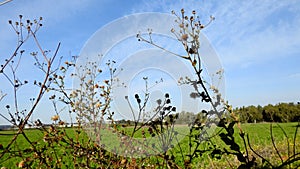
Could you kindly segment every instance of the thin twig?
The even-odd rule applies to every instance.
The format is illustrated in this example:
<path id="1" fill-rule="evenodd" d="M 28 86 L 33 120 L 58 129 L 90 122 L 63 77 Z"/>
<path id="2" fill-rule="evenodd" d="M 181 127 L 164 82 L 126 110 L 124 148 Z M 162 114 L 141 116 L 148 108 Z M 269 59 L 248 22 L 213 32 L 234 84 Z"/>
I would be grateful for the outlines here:
<path id="1" fill-rule="evenodd" d="M 24 43 L 24 41 L 22 41 L 16 48 L 12 55 L 9 59 L 7 59 L 5 63 L 2 67 L 0 71 L 0 73 L 3 73 L 5 68 L 12 60 L 16 55 L 17 57 L 17 54 L 19 50 Z"/>
<path id="2" fill-rule="evenodd" d="M 286 132 L 285 131 L 277 122 L 277 126 L 280 128 L 284 135 L 286 139 L 287 143 L 287 145 L 288 157 L 290 157 L 290 148 L 289 139 Z"/>
<path id="3" fill-rule="evenodd" d="M 247 162 L 248 164 L 250 160 L 249 159 L 249 155 L 247 146 L 246 141 L 244 135 L 244 133 L 242 134 L 241 135 L 245 149 L 247 157 L 246 160 L 247 158 Z"/>
<path id="4" fill-rule="evenodd" d="M 1 91 L 0 100 L 0 101 L 8 94 L 3 94 Z"/>
<path id="5" fill-rule="evenodd" d="M 151 41 L 149 41 L 139 35 L 138 38 L 139 38 L 143 41 L 152 45 L 164 51 L 179 57 L 186 59 L 188 59 L 188 57 L 186 56 L 180 55 L 171 51 L 168 50 L 156 44 Z"/>
<path id="6" fill-rule="evenodd" d="M 274 167 L 271 162 L 262 156 L 253 149 L 250 143 L 249 135 L 247 133 L 247 140 L 250 150 L 264 161 L 268 163 L 273 169 Z"/>
<path id="7" fill-rule="evenodd" d="M 283 160 L 277 147 L 275 143 L 274 137 L 273 134 L 272 122 L 270 125 L 270 133 L 273 146 L 275 148 L 276 152 L 282 163 L 283 163 Z"/>
<path id="8" fill-rule="evenodd" d="M 298 121 L 298 125 L 296 127 L 293 140 L 293 155 L 297 154 L 296 153 L 296 139 L 298 131 L 298 129 L 300 126 L 300 121 Z"/>
<path id="9" fill-rule="evenodd" d="M 8 151 L 11 145 L 16 141 L 18 136 L 23 132 L 23 130 L 29 119 L 33 113 L 35 109 L 41 100 L 43 96 L 46 89 L 45 87 L 47 82 L 48 82 L 50 73 L 51 71 L 51 65 L 52 65 L 50 61 L 45 54 L 40 46 L 38 41 L 35 35 L 33 33 L 33 37 L 38 46 L 42 53 L 44 58 L 47 62 L 47 70 L 45 75 L 44 80 L 41 86 L 37 97 L 34 104 L 33 105 L 29 112 L 26 116 L 23 121 L 19 126 L 19 130 L 18 131 L 11 141 L 9 143 L 4 151 L 0 154 L 0 158 L 4 156 Z M 57 56 L 55 55 L 54 54 L 53 59 Z"/>
<path id="10" fill-rule="evenodd" d="M 300 161 L 300 156 L 297 157 L 297 155 L 300 155 L 299 153 L 297 154 L 296 154 L 290 157 L 284 162 L 279 166 L 276 168 L 283 168 L 283 167 L 291 164 L 295 162 Z"/>
<path id="11" fill-rule="evenodd" d="M 13 0 L 6 0 L 2 2 L 0 2 L 0 6 L 12 1 Z"/>

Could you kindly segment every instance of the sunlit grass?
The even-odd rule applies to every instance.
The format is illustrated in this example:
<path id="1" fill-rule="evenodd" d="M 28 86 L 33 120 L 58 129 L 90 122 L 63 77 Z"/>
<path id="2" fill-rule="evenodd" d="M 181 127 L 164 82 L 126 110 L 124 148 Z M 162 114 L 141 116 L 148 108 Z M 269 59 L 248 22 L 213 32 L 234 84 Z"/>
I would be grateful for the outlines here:
<path id="1" fill-rule="evenodd" d="M 272 140 L 270 132 L 270 123 L 259 123 L 257 124 L 242 124 L 241 127 L 244 132 L 249 135 L 251 145 L 253 149 L 268 158 L 273 158 L 270 160 L 279 162 L 280 160 L 276 153 L 272 144 Z M 296 134 L 295 146 L 294 143 L 294 139 L 297 123 L 282 123 L 280 124 L 272 124 L 273 139 L 283 158 L 287 158 L 288 150 L 289 150 L 291 154 L 294 147 L 298 150 L 300 149 L 300 145 L 297 144 L 300 139 L 299 130 Z M 181 157 L 181 153 L 188 154 L 192 151 L 194 147 L 189 148 L 189 126 L 180 125 L 173 127 L 172 131 L 177 131 L 177 141 L 175 138 L 171 143 L 175 148 L 167 150 L 169 154 L 175 154 L 177 163 L 183 166 L 183 160 Z M 129 127 L 119 127 L 116 133 L 114 129 L 106 130 L 101 130 L 101 136 L 102 142 L 108 150 L 112 151 L 119 146 L 123 145 L 120 139 L 120 136 L 125 135 L 131 136 L 133 129 L 132 125 Z M 209 155 L 206 154 L 195 159 L 193 165 L 200 167 L 215 167 L 224 165 L 228 166 L 228 162 L 233 164 L 238 163 L 234 156 L 223 155 L 221 160 L 212 159 Z M 36 142 L 39 147 L 47 147 L 47 143 L 44 140 L 45 131 L 34 129 L 26 129 L 25 133 L 30 142 Z M 61 132 L 65 132 L 65 137 L 77 140 L 83 144 L 88 144 L 89 136 L 84 132 L 78 133 L 78 128 L 60 128 Z M 149 146 L 154 143 L 161 145 L 158 141 L 159 139 L 152 138 L 148 131 L 148 127 L 144 127 L 134 133 L 134 138 L 141 140 L 144 138 L 148 139 L 148 144 Z M 21 133 L 18 137 L 16 142 L 11 147 L 10 151 L 15 151 L 24 150 L 32 147 Z M 66 143 L 60 142 L 59 144 L 55 144 L 51 151 L 49 149 L 47 152 L 56 151 L 60 155 L 64 154 L 65 155 L 64 159 L 66 164 L 72 162 L 72 154 L 66 154 L 67 150 L 63 150 Z M 17 131 L 0 131 L 0 144 L 5 148 L 10 142 L 16 132 Z M 12 156 L 10 157 L 6 156 L 0 160 L 0 166 L 12 167 L 16 167 L 17 161 L 18 163 L 22 158 Z M 241 150 L 245 152 L 243 141 L 239 135 L 239 129 L 235 126 L 235 138 L 241 149 Z M 219 137 L 213 137 L 210 142 L 220 147 L 226 147 L 226 146 Z M 221 128 L 215 126 L 207 130 L 210 136 L 220 133 Z M 207 141 L 205 144 L 201 144 L 200 149 L 205 149 L 205 146 L 209 146 Z M 32 157 L 32 153 L 30 151 L 24 156 Z M 284 131 L 289 139 L 285 137 Z M 164 134 L 167 134 L 167 129 Z M 193 137 L 192 140 L 196 140 Z M 4 150 L 0 150 L 1 153 Z"/>

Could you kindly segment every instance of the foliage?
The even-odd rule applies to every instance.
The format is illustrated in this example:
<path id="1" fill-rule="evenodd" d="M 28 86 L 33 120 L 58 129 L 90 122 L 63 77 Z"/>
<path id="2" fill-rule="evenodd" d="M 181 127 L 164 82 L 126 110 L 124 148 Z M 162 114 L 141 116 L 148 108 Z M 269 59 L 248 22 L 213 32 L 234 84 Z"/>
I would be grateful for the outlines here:
<path id="1" fill-rule="evenodd" d="M 300 118 L 300 105 L 298 102 L 297 104 L 293 103 L 278 103 L 280 104 L 272 105 L 270 104 L 263 107 L 259 105 L 257 106 L 253 106 L 253 105 L 245 107 L 245 106 L 238 108 L 235 109 L 235 111 L 239 116 L 240 121 L 243 122 L 253 123 L 254 122 L 298 122 Z"/>

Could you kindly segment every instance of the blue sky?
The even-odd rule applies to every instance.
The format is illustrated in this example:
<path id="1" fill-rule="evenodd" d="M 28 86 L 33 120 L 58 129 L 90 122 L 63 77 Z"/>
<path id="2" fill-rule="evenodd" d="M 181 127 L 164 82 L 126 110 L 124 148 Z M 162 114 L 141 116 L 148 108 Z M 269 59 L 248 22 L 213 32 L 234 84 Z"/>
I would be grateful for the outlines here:
<path id="1" fill-rule="evenodd" d="M 154 12 L 170 13 L 172 9 L 179 12 L 183 7 L 188 11 L 196 10 L 204 21 L 212 15 L 217 18 L 209 27 L 203 31 L 218 55 L 225 71 L 226 89 L 226 98 L 234 107 L 246 105 L 265 105 L 269 103 L 275 104 L 281 102 L 295 102 L 300 101 L 300 27 L 300 1 L 252 0 L 243 1 L 235 0 L 220 1 L 194 0 L 163 1 L 157 0 L 78 0 L 74 1 L 62 0 L 34 0 L 28 1 L 14 0 L 0 7 L 0 59 L 1 63 L 11 54 L 15 46 L 15 36 L 7 21 L 11 19 L 15 21 L 20 13 L 26 18 L 33 18 L 44 17 L 43 28 L 39 31 L 38 36 L 43 46 L 48 49 L 54 50 L 59 42 L 63 43 L 59 54 L 67 58 L 71 55 L 77 55 L 90 37 L 100 28 L 118 18 L 135 13 Z M 34 77 L 34 72 L 24 68 L 24 76 Z M 1 83 L 0 89 L 6 91 L 7 87 Z M 9 101 L 3 99 L 2 107 Z M 24 60 L 25 64 L 32 62 Z M 1 124 L 4 119 L 0 119 Z"/>

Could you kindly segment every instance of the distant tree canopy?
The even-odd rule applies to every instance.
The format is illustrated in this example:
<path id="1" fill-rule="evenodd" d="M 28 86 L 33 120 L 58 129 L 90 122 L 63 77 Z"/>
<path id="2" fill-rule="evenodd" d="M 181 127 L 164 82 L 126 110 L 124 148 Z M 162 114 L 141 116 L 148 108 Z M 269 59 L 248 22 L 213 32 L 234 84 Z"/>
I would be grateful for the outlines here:
<path id="1" fill-rule="evenodd" d="M 298 102 L 297 104 L 293 103 L 281 103 L 274 105 L 269 104 L 263 107 L 259 105 L 257 106 L 253 106 L 253 105 L 245 107 L 246 106 L 236 108 L 235 111 L 237 115 L 238 113 L 241 122 L 246 122 L 250 123 L 257 122 L 296 122 L 300 120 L 300 103 Z"/>
<path id="2" fill-rule="evenodd" d="M 182 111 L 182 112 L 178 114 L 178 118 L 176 120 L 176 124 L 188 124 L 189 122 L 196 121 L 200 123 L 205 123 L 206 117 L 203 113 L 199 112 L 200 113 L 195 113 Z"/>
<path id="3" fill-rule="evenodd" d="M 263 107 L 259 105 L 257 106 L 252 105 L 248 106 L 238 107 L 234 109 L 234 111 L 239 117 L 240 122 L 244 123 L 267 122 L 298 122 L 300 119 L 300 102 L 296 103 L 280 103 L 275 105 L 269 104 Z M 201 123 L 203 122 L 204 123 L 206 119 L 207 118 L 203 112 L 194 113 L 192 112 L 187 112 L 183 111 L 179 113 L 177 113 L 178 117 L 176 120 L 176 124 L 187 124 L 192 121 L 197 121 Z M 127 120 L 123 119 L 115 122 L 118 124 L 127 125 L 129 126 L 134 124 L 134 122 L 129 120 Z"/>

